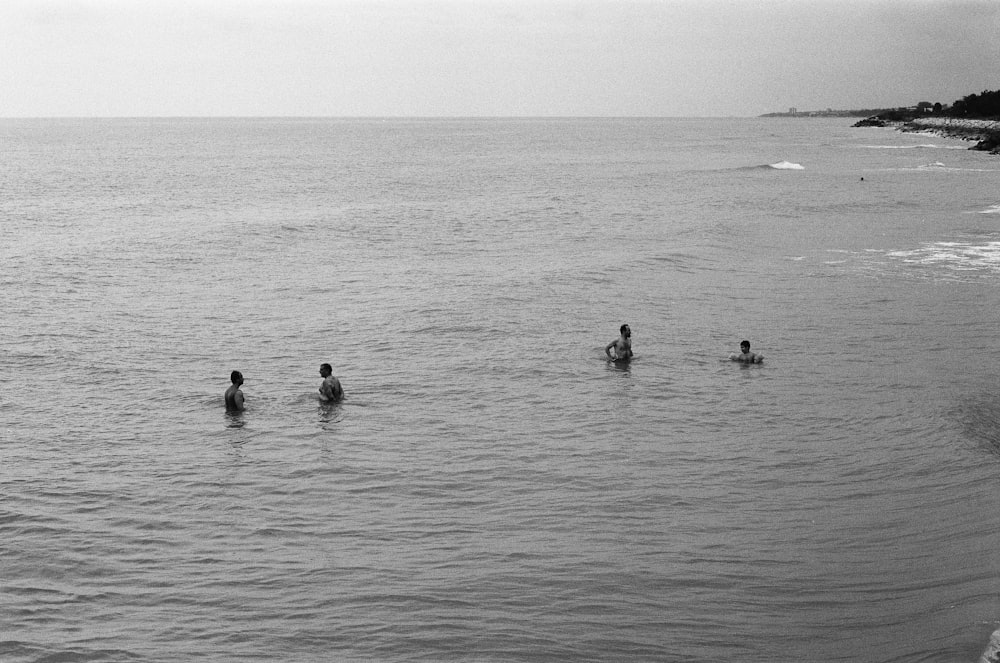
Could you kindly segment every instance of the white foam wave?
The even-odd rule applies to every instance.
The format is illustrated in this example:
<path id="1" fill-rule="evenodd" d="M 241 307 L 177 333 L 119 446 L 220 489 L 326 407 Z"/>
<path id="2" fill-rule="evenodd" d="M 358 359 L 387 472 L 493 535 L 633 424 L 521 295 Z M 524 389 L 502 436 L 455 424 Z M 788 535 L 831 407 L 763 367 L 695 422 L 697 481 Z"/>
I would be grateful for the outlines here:
<path id="1" fill-rule="evenodd" d="M 940 267 L 952 271 L 981 271 L 1000 272 L 1000 241 L 989 241 L 984 243 L 962 242 L 938 242 L 926 245 L 917 249 L 891 251 L 886 254 L 890 257 L 898 259 L 910 264 L 931 267 Z"/>
<path id="2" fill-rule="evenodd" d="M 950 145 L 946 146 L 934 144 L 919 144 L 917 145 L 865 145 L 859 146 L 865 149 L 905 150 L 916 149 L 933 149 L 956 150 L 968 150 L 968 147 L 963 145 L 952 146 Z"/>
<path id="3" fill-rule="evenodd" d="M 769 168 L 770 167 L 774 169 L 787 170 L 804 170 L 804 167 L 800 164 L 790 162 L 786 161 L 781 161 L 773 164 L 769 164 Z"/>
<path id="4" fill-rule="evenodd" d="M 1000 214 L 1000 203 L 993 205 L 986 209 L 979 212 L 981 214 Z"/>
<path id="5" fill-rule="evenodd" d="M 914 167 L 892 168 L 885 168 L 884 171 L 929 171 L 968 172 L 972 173 L 985 172 L 1000 172 L 1000 169 L 970 168 L 964 168 L 951 166 L 947 166 L 940 162 L 935 162 Z"/>

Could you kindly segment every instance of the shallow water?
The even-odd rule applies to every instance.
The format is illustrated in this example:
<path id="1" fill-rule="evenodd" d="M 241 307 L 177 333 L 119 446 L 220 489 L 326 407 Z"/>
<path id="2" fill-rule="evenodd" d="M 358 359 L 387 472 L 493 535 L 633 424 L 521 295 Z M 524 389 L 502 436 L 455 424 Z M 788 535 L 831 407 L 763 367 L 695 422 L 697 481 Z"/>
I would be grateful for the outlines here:
<path id="1" fill-rule="evenodd" d="M 0 275 L 2 304 L 0 578 L 0 656 L 5 661 L 96 660 L 534 660 L 967 661 L 975 659 L 1000 620 L 996 561 L 1000 417 L 993 357 L 1000 265 L 996 160 L 958 141 L 847 126 L 842 120 L 58 120 L 1 122 Z M 623 321 L 631 324 L 636 359 L 624 368 L 605 361 L 602 350 Z M 318 365 L 330 361 L 348 396 L 340 405 L 317 403 Z M 233 368 L 245 374 L 246 413 L 227 416 L 221 398 Z M 725 360 L 746 337 L 765 364 L 745 367 Z"/>

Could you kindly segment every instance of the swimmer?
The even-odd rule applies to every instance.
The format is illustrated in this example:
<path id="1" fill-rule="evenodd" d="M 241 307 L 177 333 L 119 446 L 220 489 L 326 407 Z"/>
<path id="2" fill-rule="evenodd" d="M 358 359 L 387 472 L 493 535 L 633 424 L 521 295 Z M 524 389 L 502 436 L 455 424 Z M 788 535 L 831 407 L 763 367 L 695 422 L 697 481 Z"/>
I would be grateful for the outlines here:
<path id="1" fill-rule="evenodd" d="M 338 379 L 332 375 L 332 366 L 328 363 L 323 363 L 320 367 L 320 374 L 324 379 L 319 389 L 320 396 L 320 400 L 325 401 L 338 401 L 342 399 L 344 394 L 342 387 Z"/>
<path id="2" fill-rule="evenodd" d="M 762 355 L 756 353 L 750 352 L 750 342 L 747 340 L 743 340 L 740 345 L 741 354 L 731 354 L 729 358 L 733 361 L 737 361 L 743 363 L 761 363 L 764 358 Z"/>
<path id="3" fill-rule="evenodd" d="M 634 356 L 631 347 L 631 332 L 627 323 L 620 326 L 620 337 L 608 344 L 605 348 L 605 352 L 608 357 L 615 361 L 625 361 L 630 359 Z M 615 350 L 615 354 L 610 353 L 613 348 Z"/>
<path id="4" fill-rule="evenodd" d="M 244 397 L 240 387 L 244 381 L 242 374 L 238 371 L 233 371 L 231 374 L 232 385 L 226 390 L 224 398 L 227 411 L 240 411 L 244 410 Z"/>

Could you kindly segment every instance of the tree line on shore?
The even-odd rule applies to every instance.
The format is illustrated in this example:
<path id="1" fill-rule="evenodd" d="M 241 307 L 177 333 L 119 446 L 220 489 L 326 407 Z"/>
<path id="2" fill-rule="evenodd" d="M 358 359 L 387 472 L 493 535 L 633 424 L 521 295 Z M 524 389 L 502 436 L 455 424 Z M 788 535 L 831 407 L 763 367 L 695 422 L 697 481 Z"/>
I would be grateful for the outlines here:
<path id="1" fill-rule="evenodd" d="M 761 117 L 836 117 L 859 116 L 865 117 L 851 126 L 858 127 L 875 127 L 896 126 L 904 131 L 927 131 L 927 122 L 919 122 L 925 118 L 941 118 L 948 125 L 944 129 L 939 121 L 935 123 L 937 133 L 978 142 L 970 149 L 1000 154 L 1000 90 L 992 91 L 986 90 L 981 93 L 967 95 L 948 106 L 942 104 L 922 101 L 915 106 L 875 110 L 836 110 L 802 112 L 792 109 L 787 113 L 770 113 Z M 951 120 L 976 120 L 976 122 L 951 122 Z"/>
<path id="2" fill-rule="evenodd" d="M 981 93 L 968 95 L 948 105 L 923 101 L 914 106 L 889 109 L 872 109 L 809 111 L 799 111 L 792 109 L 786 113 L 768 113 L 761 117 L 861 117 L 888 122 L 908 122 L 921 117 L 932 117 L 1000 120 L 1000 90 L 994 91 L 985 90 Z"/>
<path id="3" fill-rule="evenodd" d="M 890 109 L 873 114 L 876 118 L 890 122 L 907 122 L 919 117 L 932 116 L 965 119 L 993 119 L 1000 120 L 1000 90 L 994 91 L 986 91 L 979 94 L 971 94 L 953 102 L 950 106 L 922 101 L 913 107 Z"/>
<path id="4" fill-rule="evenodd" d="M 897 124 L 902 131 L 928 131 L 927 123 L 919 120 L 926 118 L 939 118 L 947 123 L 943 126 L 937 122 L 934 130 L 943 135 L 978 141 L 971 149 L 1000 155 L 1000 91 L 984 91 L 983 93 L 968 95 L 953 103 L 950 107 L 922 102 L 913 108 L 903 108 L 880 112 L 856 123 L 854 127 L 879 127 Z"/>

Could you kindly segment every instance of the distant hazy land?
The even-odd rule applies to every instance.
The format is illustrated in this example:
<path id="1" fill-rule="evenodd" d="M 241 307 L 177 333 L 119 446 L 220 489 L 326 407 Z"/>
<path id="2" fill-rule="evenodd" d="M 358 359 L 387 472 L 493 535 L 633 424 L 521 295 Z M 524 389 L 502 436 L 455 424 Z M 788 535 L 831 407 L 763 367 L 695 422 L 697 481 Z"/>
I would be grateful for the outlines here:
<path id="1" fill-rule="evenodd" d="M 1000 154 L 1000 91 L 984 91 L 979 94 L 968 95 L 954 102 L 951 106 L 923 101 L 914 106 L 889 109 L 802 111 L 792 108 L 787 112 L 766 114 L 761 117 L 865 117 L 852 126 L 857 127 L 889 127 L 906 132 L 917 132 L 962 139 L 977 142 L 969 149 L 987 151 L 993 154 Z"/>
<path id="2" fill-rule="evenodd" d="M 794 110 L 790 110 L 787 112 L 781 112 L 767 113 L 759 117 L 801 117 L 805 118 L 814 117 L 869 117 L 886 112 L 891 109 L 840 110 L 829 109 L 825 110 L 802 111 Z"/>

